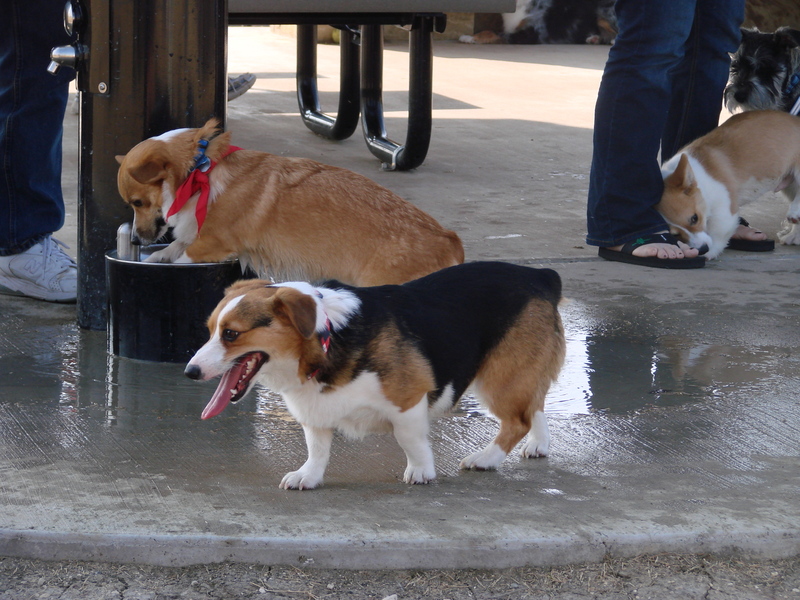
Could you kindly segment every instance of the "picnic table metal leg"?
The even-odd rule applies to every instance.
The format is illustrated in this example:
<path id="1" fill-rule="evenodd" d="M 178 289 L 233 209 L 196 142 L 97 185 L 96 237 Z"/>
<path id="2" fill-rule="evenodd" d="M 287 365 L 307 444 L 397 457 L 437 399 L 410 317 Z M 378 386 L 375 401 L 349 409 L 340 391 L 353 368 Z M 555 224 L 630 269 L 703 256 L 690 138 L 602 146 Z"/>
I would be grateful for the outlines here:
<path id="1" fill-rule="evenodd" d="M 409 46 L 410 76 L 409 83 L 408 126 L 405 144 L 401 145 L 388 138 L 383 117 L 382 85 L 383 55 L 383 33 L 380 25 L 362 25 L 362 33 L 361 58 L 362 67 L 361 98 L 362 127 L 367 145 L 371 152 L 383 162 L 383 167 L 388 170 L 409 170 L 421 165 L 425 158 L 429 147 L 432 123 L 432 33 L 436 16 L 418 16 L 414 21 L 410 35 Z"/>
<path id="2" fill-rule="evenodd" d="M 317 84 L 317 24 L 299 24 L 297 30 L 298 42 L 297 65 L 297 94 L 301 117 L 306 126 L 315 133 L 329 139 L 342 140 L 352 136 L 359 122 L 359 114 L 360 60 L 358 48 L 358 32 L 342 28 L 340 36 L 341 59 L 340 88 L 338 111 L 335 118 L 321 112 Z"/>

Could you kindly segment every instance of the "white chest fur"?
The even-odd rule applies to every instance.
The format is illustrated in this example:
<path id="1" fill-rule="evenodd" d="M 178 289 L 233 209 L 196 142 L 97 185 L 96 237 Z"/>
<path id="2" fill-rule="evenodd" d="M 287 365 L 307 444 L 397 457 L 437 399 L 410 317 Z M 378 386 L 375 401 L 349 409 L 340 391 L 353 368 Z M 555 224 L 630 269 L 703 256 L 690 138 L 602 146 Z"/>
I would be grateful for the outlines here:
<path id="1" fill-rule="evenodd" d="M 335 428 L 350 437 L 359 438 L 371 433 L 391 431 L 392 418 L 401 412 L 399 407 L 388 400 L 384 394 L 377 374 L 372 372 L 364 372 L 347 385 L 336 389 L 325 390 L 323 385 L 314 380 L 301 383 L 295 378 L 294 382 L 286 381 L 284 386 L 272 378 L 261 380 L 264 385 L 281 394 L 289 411 L 296 420 L 304 425 L 319 428 Z"/>

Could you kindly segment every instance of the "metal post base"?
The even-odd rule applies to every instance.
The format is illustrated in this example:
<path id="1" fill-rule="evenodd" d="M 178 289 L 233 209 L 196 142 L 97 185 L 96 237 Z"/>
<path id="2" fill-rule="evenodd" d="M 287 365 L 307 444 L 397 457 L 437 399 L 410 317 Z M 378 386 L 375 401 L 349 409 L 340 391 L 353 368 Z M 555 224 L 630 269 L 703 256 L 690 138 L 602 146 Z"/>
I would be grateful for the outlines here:
<path id="1" fill-rule="evenodd" d="M 361 103 L 362 126 L 366 143 L 372 154 L 382 161 L 384 168 L 388 170 L 410 170 L 422 164 L 429 148 L 432 123 L 432 35 L 434 18 L 421 16 L 416 18 L 410 33 L 409 45 L 410 65 L 408 119 L 408 127 L 405 143 L 401 145 L 387 137 L 383 115 L 382 88 L 383 54 L 383 33 L 380 25 L 363 25 L 361 50 L 362 68 Z"/>
<path id="2" fill-rule="evenodd" d="M 340 92 L 337 116 L 334 118 L 321 112 L 317 86 L 317 63 L 316 58 L 317 28 L 316 24 L 302 24 L 297 27 L 298 46 L 297 65 L 297 94 L 301 117 L 305 125 L 314 133 L 333 140 L 342 140 L 352 136 L 359 122 L 360 59 L 358 49 L 359 37 L 358 32 L 343 28 L 340 35 L 341 60 L 340 73 Z"/>

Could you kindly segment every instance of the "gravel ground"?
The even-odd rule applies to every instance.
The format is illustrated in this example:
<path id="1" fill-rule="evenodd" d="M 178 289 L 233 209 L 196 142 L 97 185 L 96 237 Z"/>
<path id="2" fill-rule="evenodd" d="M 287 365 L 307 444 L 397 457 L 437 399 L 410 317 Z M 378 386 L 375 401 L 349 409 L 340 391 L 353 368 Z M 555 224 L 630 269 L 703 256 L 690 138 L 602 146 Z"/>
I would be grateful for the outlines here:
<path id="1" fill-rule="evenodd" d="M 314 599 L 440 600 L 507 599 L 566 600 L 591 599 L 715 600 L 742 599 L 750 600 L 800 598 L 800 558 L 776 561 L 740 561 L 701 556 L 658 555 L 626 559 L 609 559 L 599 564 L 544 568 L 519 568 L 503 570 L 361 571 L 306 569 L 234 564 L 222 564 L 175 568 L 65 561 L 53 562 L 0 558 L 0 600 L 60 599 L 71 600 L 264 599 Z"/>

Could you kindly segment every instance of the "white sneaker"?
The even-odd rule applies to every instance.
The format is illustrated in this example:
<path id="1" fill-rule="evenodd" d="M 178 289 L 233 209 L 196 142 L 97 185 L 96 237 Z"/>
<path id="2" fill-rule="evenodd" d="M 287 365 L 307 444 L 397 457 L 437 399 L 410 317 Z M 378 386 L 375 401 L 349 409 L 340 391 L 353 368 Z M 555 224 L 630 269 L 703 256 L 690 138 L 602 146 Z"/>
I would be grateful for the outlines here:
<path id="1" fill-rule="evenodd" d="M 0 294 L 26 296 L 42 300 L 57 302 L 75 302 L 77 294 L 77 263 L 60 248 L 68 246 L 49 236 L 41 242 L 21 253 L 7 256 L 0 256 Z"/>
<path id="2" fill-rule="evenodd" d="M 233 100 L 241 96 L 252 87 L 257 79 L 257 77 L 250 73 L 245 73 L 236 77 L 228 76 L 227 100 L 229 101 Z"/>

